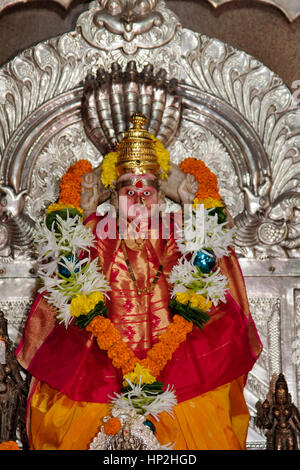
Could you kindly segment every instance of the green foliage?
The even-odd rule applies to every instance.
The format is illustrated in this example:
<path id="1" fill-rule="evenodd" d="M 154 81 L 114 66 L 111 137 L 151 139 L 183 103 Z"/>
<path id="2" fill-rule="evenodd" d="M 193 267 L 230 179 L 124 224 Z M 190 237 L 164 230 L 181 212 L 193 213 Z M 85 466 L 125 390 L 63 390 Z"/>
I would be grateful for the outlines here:
<path id="1" fill-rule="evenodd" d="M 87 315 L 81 315 L 75 319 L 75 326 L 77 326 L 81 328 L 86 328 L 86 327 L 92 320 L 94 318 L 99 315 L 104 316 L 102 317 L 107 317 L 107 308 L 104 302 L 100 300 L 97 304 L 94 308 L 94 309 L 90 311 Z"/>
<path id="2" fill-rule="evenodd" d="M 210 317 L 207 313 L 197 308 L 191 306 L 189 302 L 188 304 L 183 304 L 172 298 L 169 304 L 169 307 L 172 313 L 180 315 L 190 322 L 192 322 L 201 329 L 203 329 L 205 323 L 207 323 Z"/>

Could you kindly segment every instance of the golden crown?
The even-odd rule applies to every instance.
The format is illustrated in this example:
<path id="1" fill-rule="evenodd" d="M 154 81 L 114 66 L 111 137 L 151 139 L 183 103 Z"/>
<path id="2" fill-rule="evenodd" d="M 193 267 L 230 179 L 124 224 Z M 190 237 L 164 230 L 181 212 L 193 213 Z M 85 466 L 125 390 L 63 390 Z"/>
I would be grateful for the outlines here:
<path id="1" fill-rule="evenodd" d="M 118 157 L 116 167 L 119 176 L 125 173 L 143 174 L 147 173 L 158 174 L 160 170 L 160 166 L 158 162 L 154 146 L 154 142 L 151 137 L 151 134 L 144 128 L 147 123 L 147 119 L 144 115 L 136 113 L 132 116 L 130 120 L 133 125 L 125 134 L 125 136 L 119 144 L 117 149 L 118 153 Z"/>

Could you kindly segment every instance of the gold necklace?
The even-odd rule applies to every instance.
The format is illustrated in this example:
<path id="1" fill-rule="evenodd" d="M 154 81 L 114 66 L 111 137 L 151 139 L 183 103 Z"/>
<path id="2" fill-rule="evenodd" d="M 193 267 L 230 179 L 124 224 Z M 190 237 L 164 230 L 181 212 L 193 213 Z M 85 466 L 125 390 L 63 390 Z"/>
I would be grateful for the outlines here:
<path id="1" fill-rule="evenodd" d="M 163 267 L 163 264 L 160 264 L 156 274 L 149 287 L 141 288 L 139 287 L 131 265 L 128 256 L 126 246 L 124 239 L 121 239 L 121 245 L 125 260 L 130 276 L 135 286 L 138 295 L 141 295 L 145 293 L 151 293 L 158 281 L 161 275 Z"/>

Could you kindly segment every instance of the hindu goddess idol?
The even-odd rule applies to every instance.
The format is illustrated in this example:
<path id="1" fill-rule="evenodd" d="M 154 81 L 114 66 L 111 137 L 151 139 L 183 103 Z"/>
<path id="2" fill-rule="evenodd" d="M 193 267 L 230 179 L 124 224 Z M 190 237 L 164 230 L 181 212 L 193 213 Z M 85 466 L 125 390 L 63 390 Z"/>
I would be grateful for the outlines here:
<path id="1" fill-rule="evenodd" d="M 92 249 L 78 243 L 75 262 L 65 251 L 58 265 L 48 264 L 48 279 L 35 301 L 27 321 L 16 355 L 21 364 L 33 376 L 28 403 L 27 430 L 31 450 L 63 449 L 86 450 L 100 429 L 109 436 L 119 436 L 123 421 L 114 414 L 108 420 L 112 407 L 124 407 L 127 413 L 132 406 L 137 415 L 144 415 L 145 423 L 161 445 L 173 444 L 173 450 L 221 450 L 245 449 L 249 416 L 243 393 L 248 374 L 261 351 L 261 345 L 250 313 L 242 274 L 232 247 L 225 252 L 212 244 L 190 250 L 184 240 L 176 238 L 174 215 L 166 226 L 158 208 L 163 196 L 161 178 L 169 172 L 159 152 L 166 152 L 161 143 L 147 132 L 143 116 L 135 115 L 132 119 L 133 127 L 128 130 L 116 151 L 104 158 L 101 179 L 112 192 L 112 203 L 117 211 L 106 214 L 90 213 L 81 228 L 93 236 Z M 216 179 L 203 163 L 192 159 L 187 159 L 180 165 L 184 172 L 195 177 L 180 190 L 182 204 L 193 202 L 193 211 L 206 211 L 202 221 L 215 224 L 219 234 L 227 232 L 225 208 L 218 194 Z M 68 229 L 67 224 L 80 219 L 74 206 L 64 207 L 55 205 L 58 215 L 69 209 L 67 218 L 59 217 L 47 227 L 51 236 Z M 84 283 L 96 262 L 97 276 L 84 290 Z M 217 293 L 218 282 L 225 286 L 223 294 Z M 114 222 L 116 228 L 112 237 L 108 229 Z M 56 304 L 49 293 L 56 289 Z M 74 280 L 77 289 L 68 287 Z M 199 186 L 209 193 L 199 193 Z M 68 294 L 70 303 L 63 302 Z M 75 209 L 75 219 L 69 217 Z M 152 226 L 153 219 L 159 222 Z"/>

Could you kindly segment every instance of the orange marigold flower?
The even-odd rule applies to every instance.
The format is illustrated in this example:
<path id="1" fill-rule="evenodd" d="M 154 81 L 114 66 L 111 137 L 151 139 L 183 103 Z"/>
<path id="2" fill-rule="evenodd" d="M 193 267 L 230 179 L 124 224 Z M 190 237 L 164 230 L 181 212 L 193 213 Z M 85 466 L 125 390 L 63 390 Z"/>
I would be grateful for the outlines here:
<path id="1" fill-rule="evenodd" d="M 165 364 L 170 359 L 171 359 L 173 351 L 170 351 L 162 342 L 158 342 L 153 346 L 151 350 L 148 351 L 147 356 L 148 358 L 152 360 L 156 363 L 160 365 Z"/>
<path id="2" fill-rule="evenodd" d="M 98 335 L 97 340 L 98 344 L 101 349 L 107 350 L 110 348 L 117 342 L 121 339 L 121 335 L 111 322 L 110 323 L 103 334 Z"/>
<path id="3" fill-rule="evenodd" d="M 218 188 L 218 183 L 216 175 L 208 168 L 202 160 L 198 160 L 194 158 L 186 158 L 180 165 L 181 170 L 182 170 L 186 173 L 192 174 L 199 183 L 197 192 L 196 193 L 196 197 L 201 200 L 207 198 L 213 198 L 219 200 L 221 199 Z"/>
<path id="4" fill-rule="evenodd" d="M 147 369 L 149 369 L 151 373 L 154 377 L 158 377 L 160 374 L 161 370 L 159 366 L 153 361 L 149 358 L 148 357 L 140 361 L 140 364 Z"/>
<path id="5" fill-rule="evenodd" d="M 1 443 L 0 444 L 0 450 L 21 450 L 15 441 L 6 441 Z"/>
<path id="6" fill-rule="evenodd" d="M 60 188 L 60 194 L 58 202 L 64 204 L 72 204 L 76 207 L 80 207 L 81 197 L 81 181 L 84 174 L 92 171 L 92 166 L 89 161 L 85 160 L 80 160 L 73 165 L 72 165 L 61 179 Z"/>
<path id="7" fill-rule="evenodd" d="M 85 330 L 92 332 L 96 337 L 100 334 L 104 333 L 111 323 L 111 321 L 110 320 L 99 315 L 100 316 L 95 317 L 88 325 Z"/>
<path id="8" fill-rule="evenodd" d="M 110 348 L 108 352 L 109 357 L 112 358 L 119 357 L 123 356 L 123 359 L 127 359 L 128 361 L 132 356 L 133 358 L 134 354 L 126 344 L 121 340 L 118 340 L 120 341 L 114 343 Z"/>
<path id="9" fill-rule="evenodd" d="M 168 347 L 172 349 L 173 351 L 176 350 L 179 345 L 178 341 L 175 335 L 169 333 L 171 332 L 167 331 L 163 333 L 162 333 L 159 338 L 159 341 L 166 345 Z"/>
<path id="10" fill-rule="evenodd" d="M 178 325 L 183 328 L 188 332 L 192 331 L 193 327 L 193 323 L 187 320 L 183 317 L 180 315 L 174 315 L 173 320 L 175 325 Z"/>
<path id="11" fill-rule="evenodd" d="M 118 418 L 114 417 L 113 417 L 108 420 L 108 421 L 104 423 L 104 431 L 106 435 L 110 435 L 110 436 L 118 434 L 121 429 L 122 425 L 120 420 Z"/>
<path id="12" fill-rule="evenodd" d="M 121 366 L 123 375 L 125 375 L 133 371 L 135 367 L 135 365 L 137 361 L 135 357 L 125 363 L 125 364 Z"/>

